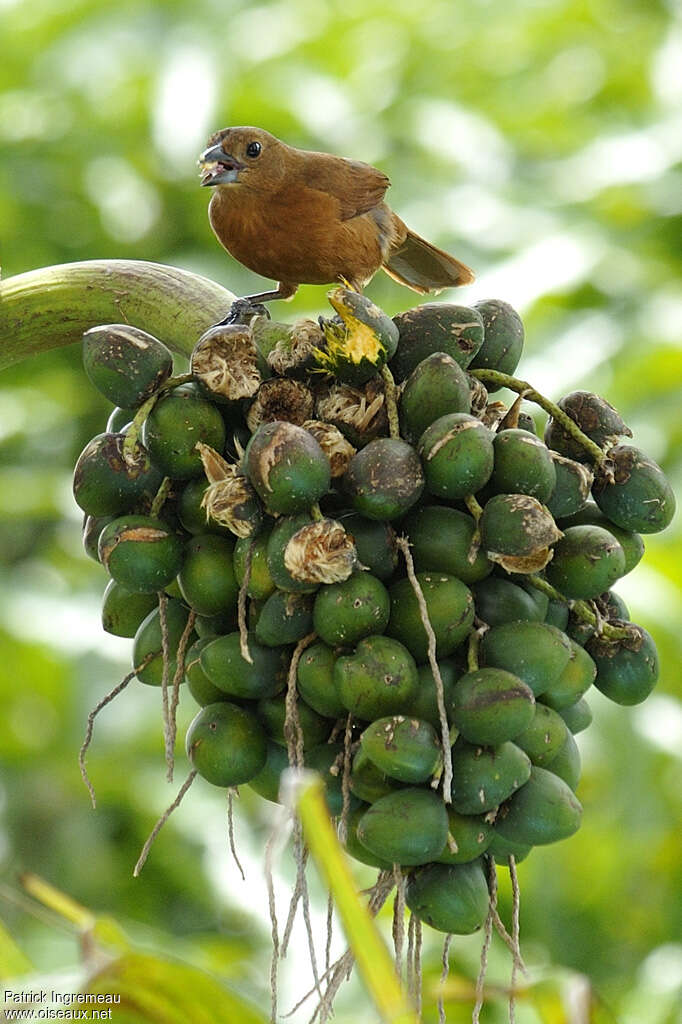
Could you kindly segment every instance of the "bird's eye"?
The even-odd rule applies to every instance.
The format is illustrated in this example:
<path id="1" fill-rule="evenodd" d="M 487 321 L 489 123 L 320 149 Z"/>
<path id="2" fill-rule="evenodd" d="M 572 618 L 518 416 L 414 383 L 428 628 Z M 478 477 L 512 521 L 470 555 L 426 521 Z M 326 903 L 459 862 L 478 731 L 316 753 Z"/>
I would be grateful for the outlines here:
<path id="1" fill-rule="evenodd" d="M 260 143 L 256 141 L 252 141 L 247 145 L 246 150 L 246 155 L 251 158 L 255 158 L 259 156 L 262 148 Z"/>

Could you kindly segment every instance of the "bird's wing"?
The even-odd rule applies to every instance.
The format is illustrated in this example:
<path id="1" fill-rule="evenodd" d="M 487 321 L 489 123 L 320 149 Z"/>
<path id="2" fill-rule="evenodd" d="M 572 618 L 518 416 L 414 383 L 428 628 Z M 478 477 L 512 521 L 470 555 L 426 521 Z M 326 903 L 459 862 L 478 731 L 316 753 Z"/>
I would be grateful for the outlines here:
<path id="1" fill-rule="evenodd" d="M 389 178 L 377 169 L 365 163 L 332 156 L 325 154 L 315 154 L 319 159 L 305 161 L 304 170 L 305 183 L 309 188 L 328 194 L 338 201 L 340 208 L 340 220 L 347 220 L 366 213 L 381 203 L 390 183 Z"/>

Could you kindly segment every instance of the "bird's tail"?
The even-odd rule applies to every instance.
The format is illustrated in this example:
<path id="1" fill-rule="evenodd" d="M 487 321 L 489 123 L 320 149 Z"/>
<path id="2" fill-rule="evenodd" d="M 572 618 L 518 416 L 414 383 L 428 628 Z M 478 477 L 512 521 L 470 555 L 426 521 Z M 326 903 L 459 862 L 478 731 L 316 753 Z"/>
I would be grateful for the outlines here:
<path id="1" fill-rule="evenodd" d="M 419 293 L 438 292 L 444 289 L 474 282 L 474 274 L 468 267 L 444 251 L 431 244 L 407 228 L 407 233 L 401 245 L 390 253 L 382 268 L 395 280 Z"/>

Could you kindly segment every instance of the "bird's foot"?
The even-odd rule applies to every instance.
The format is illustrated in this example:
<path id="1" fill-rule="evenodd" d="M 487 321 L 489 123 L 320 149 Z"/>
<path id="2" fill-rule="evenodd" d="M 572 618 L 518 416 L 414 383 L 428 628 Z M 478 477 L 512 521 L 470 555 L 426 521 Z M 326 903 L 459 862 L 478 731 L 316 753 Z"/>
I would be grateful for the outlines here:
<path id="1" fill-rule="evenodd" d="M 270 315 L 266 306 L 261 303 L 253 302 L 249 296 L 241 298 L 235 299 L 231 305 L 227 315 L 220 321 L 214 325 L 215 327 L 222 326 L 240 324 L 249 324 L 252 318 L 256 316 L 264 316 L 269 319 Z"/>

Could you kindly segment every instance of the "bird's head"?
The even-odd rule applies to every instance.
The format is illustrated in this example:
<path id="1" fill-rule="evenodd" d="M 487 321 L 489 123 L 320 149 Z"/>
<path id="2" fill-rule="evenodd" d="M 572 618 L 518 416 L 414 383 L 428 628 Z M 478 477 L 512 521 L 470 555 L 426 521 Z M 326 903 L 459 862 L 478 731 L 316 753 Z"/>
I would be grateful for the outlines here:
<path id="1" fill-rule="evenodd" d="M 259 181 L 277 179 L 281 173 L 283 144 L 267 131 L 256 127 L 244 126 L 223 129 L 210 136 L 207 147 L 199 158 L 198 163 L 201 173 L 201 186 L 228 186 L 236 184 L 254 184 Z"/>

